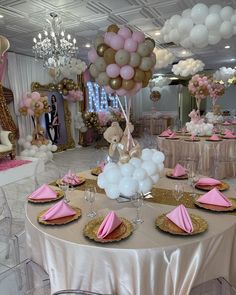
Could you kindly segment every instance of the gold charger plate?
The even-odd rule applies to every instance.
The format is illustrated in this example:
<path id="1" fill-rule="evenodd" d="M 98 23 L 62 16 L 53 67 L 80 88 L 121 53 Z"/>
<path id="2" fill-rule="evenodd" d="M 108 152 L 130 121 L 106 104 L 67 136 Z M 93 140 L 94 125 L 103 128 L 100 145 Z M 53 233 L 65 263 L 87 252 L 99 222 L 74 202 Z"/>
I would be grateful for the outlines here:
<path id="1" fill-rule="evenodd" d="M 76 211 L 76 214 L 72 216 L 69 216 L 55 219 L 51 220 L 46 220 L 48 221 L 42 220 L 42 218 L 43 214 L 47 212 L 46 211 L 50 208 L 48 208 L 40 212 L 37 217 L 37 221 L 42 224 L 47 225 L 63 225 L 71 222 L 76 220 L 80 218 L 82 214 L 80 208 L 72 206 L 70 206 L 72 209 Z"/>
<path id="2" fill-rule="evenodd" d="M 228 140 L 232 139 L 236 139 L 236 136 L 235 136 L 231 138 L 227 138 L 229 137 L 222 136 L 223 139 L 228 139 Z"/>
<path id="3" fill-rule="evenodd" d="M 190 139 L 184 139 L 184 141 L 191 142 L 199 142 L 201 140 L 199 139 L 194 139 L 188 138 Z"/>
<path id="4" fill-rule="evenodd" d="M 86 178 L 83 176 L 78 176 L 80 180 L 80 183 L 79 183 L 75 185 L 69 184 L 69 186 L 76 187 L 82 184 L 86 181 Z M 59 185 L 62 181 L 62 179 L 57 179 L 56 182 L 57 185 L 59 186 Z"/>
<path id="5" fill-rule="evenodd" d="M 97 238 L 97 233 L 99 228 L 105 217 L 103 215 L 102 217 L 98 217 L 88 222 L 85 226 L 83 230 L 83 234 L 88 238 L 95 241 L 96 242 L 102 243 L 117 242 L 128 237 L 132 234 L 133 230 L 133 226 L 131 222 L 125 218 L 121 217 L 119 218 L 122 220 L 122 224 L 111 233 L 108 235 L 103 239 L 101 239 Z"/>
<path id="6" fill-rule="evenodd" d="M 192 233 L 188 233 L 183 230 L 180 228 L 169 219 L 166 216 L 166 214 L 162 214 L 156 219 L 155 224 L 159 229 L 165 232 L 167 232 L 174 235 L 178 235 L 191 236 L 197 234 L 203 233 L 204 232 L 208 229 L 208 225 L 206 220 L 197 215 L 193 214 L 189 214 L 193 225 L 193 231 Z"/>
<path id="7" fill-rule="evenodd" d="M 60 200 L 61 199 L 64 197 L 64 192 L 57 187 L 55 186 L 49 185 L 51 189 L 52 188 L 57 194 L 57 197 L 52 199 L 30 199 L 28 196 L 28 201 L 32 203 L 36 203 L 34 204 L 38 203 L 42 204 L 43 203 L 47 203 Z"/>
<path id="8" fill-rule="evenodd" d="M 158 135 L 158 137 L 164 138 L 168 138 L 168 136 L 162 135 Z"/>
<path id="9" fill-rule="evenodd" d="M 101 167 L 96 167 L 92 169 L 91 170 L 91 174 L 95 176 L 98 176 L 101 172 L 102 174 L 102 170 Z"/>
<path id="10" fill-rule="evenodd" d="M 218 212 L 225 212 L 234 211 L 236 208 L 236 199 L 231 198 L 227 198 L 231 201 L 232 205 L 231 207 L 226 207 L 214 205 L 208 204 L 204 204 L 197 201 L 197 200 L 198 199 L 194 200 L 194 204 L 198 207 L 208 210 Z"/>
<path id="11" fill-rule="evenodd" d="M 221 184 L 217 185 L 204 185 L 206 186 L 197 185 L 196 183 L 195 187 L 200 190 L 207 191 L 209 191 L 213 189 L 213 188 L 217 188 L 220 191 L 224 191 L 229 189 L 230 188 L 229 184 L 225 183 L 226 182 L 221 182 Z"/>
<path id="12" fill-rule="evenodd" d="M 181 138 L 179 137 L 174 137 L 172 138 L 166 137 L 166 139 L 171 140 L 179 140 Z"/>
<path id="13" fill-rule="evenodd" d="M 218 142 L 222 141 L 222 139 L 216 140 L 206 139 L 206 141 L 211 142 Z"/>
<path id="14" fill-rule="evenodd" d="M 167 177 L 173 179 L 183 180 L 184 179 L 188 179 L 188 175 L 186 174 L 182 176 L 174 176 L 172 175 L 172 171 L 168 171 L 166 174 Z"/>

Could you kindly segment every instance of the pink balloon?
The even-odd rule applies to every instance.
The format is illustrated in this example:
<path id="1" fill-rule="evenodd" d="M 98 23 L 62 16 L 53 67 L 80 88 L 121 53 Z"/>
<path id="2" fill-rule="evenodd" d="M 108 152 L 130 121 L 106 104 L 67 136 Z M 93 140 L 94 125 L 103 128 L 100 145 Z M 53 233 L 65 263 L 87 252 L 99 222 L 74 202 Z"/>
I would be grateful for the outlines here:
<path id="1" fill-rule="evenodd" d="M 106 93 L 110 94 L 114 93 L 114 91 L 109 85 L 105 85 L 107 86 L 104 86 L 104 88 L 106 92 Z"/>
<path id="2" fill-rule="evenodd" d="M 88 58 L 91 63 L 94 63 L 96 60 L 98 56 L 96 51 L 95 48 L 93 48 L 89 50 L 88 54 Z"/>
<path id="3" fill-rule="evenodd" d="M 124 49 L 128 51 L 129 52 L 135 52 L 137 49 L 138 43 L 134 40 L 132 38 L 128 38 L 127 40 L 126 38 L 124 45 Z"/>
<path id="4" fill-rule="evenodd" d="M 116 35 L 112 37 L 110 41 L 110 45 L 114 50 L 118 50 L 123 49 L 124 45 L 124 38 L 123 38 L 119 35 L 116 34 Z"/>
<path id="5" fill-rule="evenodd" d="M 40 99 L 40 94 L 37 92 L 32 92 L 31 97 L 33 98 L 31 99 L 38 100 Z"/>
<path id="6" fill-rule="evenodd" d="M 110 46 L 111 39 L 115 36 L 117 35 L 113 32 L 106 32 L 104 36 L 104 40 L 105 44 L 109 45 Z"/>
<path id="7" fill-rule="evenodd" d="M 34 116 L 34 111 L 32 109 L 28 109 L 27 111 L 28 115 L 33 116 Z"/>
<path id="8" fill-rule="evenodd" d="M 133 67 L 129 66 L 130 65 L 126 65 L 122 67 L 120 71 L 120 74 L 122 78 L 127 80 L 132 79 L 134 75 L 134 71 Z"/>
<path id="9" fill-rule="evenodd" d="M 120 67 L 116 64 L 109 64 L 106 68 L 106 72 L 109 77 L 111 78 L 115 78 L 119 76 L 120 72 Z"/>
<path id="10" fill-rule="evenodd" d="M 119 35 L 123 37 L 125 39 L 131 38 L 132 34 L 131 30 L 130 29 L 126 27 L 123 27 L 119 29 L 118 34 Z"/>
<path id="11" fill-rule="evenodd" d="M 24 105 L 29 108 L 31 105 L 32 100 L 30 98 L 26 98 L 25 100 L 24 98 Z"/>
<path id="12" fill-rule="evenodd" d="M 126 95 L 127 91 L 125 89 L 121 88 L 117 90 L 116 89 L 116 94 L 120 96 L 122 96 Z"/>
<path id="13" fill-rule="evenodd" d="M 144 42 L 145 38 L 145 37 L 144 33 L 143 33 L 139 31 L 135 31 L 134 33 L 133 31 L 132 38 L 132 39 L 139 43 L 140 43 Z"/>

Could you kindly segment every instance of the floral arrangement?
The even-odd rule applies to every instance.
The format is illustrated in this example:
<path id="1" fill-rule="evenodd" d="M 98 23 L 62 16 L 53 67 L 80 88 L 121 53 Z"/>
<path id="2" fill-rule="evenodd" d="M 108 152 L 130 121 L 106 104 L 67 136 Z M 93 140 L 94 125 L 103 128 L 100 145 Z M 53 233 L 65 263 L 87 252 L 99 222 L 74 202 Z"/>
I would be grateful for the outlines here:
<path id="1" fill-rule="evenodd" d="M 217 83 L 213 82 L 211 85 L 210 94 L 210 98 L 211 96 L 213 104 L 214 106 L 217 100 L 220 96 L 224 95 L 225 89 L 225 88 L 224 84 Z"/>
<path id="2" fill-rule="evenodd" d="M 111 125 L 112 122 L 117 121 L 115 122 L 120 122 L 124 120 L 124 117 L 122 113 L 119 109 L 115 109 L 115 108 L 110 107 L 106 110 L 102 111 L 100 111 L 97 113 L 100 126 L 103 127 L 110 125 Z"/>
<path id="3" fill-rule="evenodd" d="M 47 112 L 48 112 L 48 100 L 47 96 L 39 96 L 41 95 L 37 92 L 33 92 L 31 93 L 27 93 L 23 95 L 23 99 L 20 103 L 20 106 L 19 111 L 22 115 L 27 116 L 25 115 L 36 116 L 40 116 L 42 113 Z"/>

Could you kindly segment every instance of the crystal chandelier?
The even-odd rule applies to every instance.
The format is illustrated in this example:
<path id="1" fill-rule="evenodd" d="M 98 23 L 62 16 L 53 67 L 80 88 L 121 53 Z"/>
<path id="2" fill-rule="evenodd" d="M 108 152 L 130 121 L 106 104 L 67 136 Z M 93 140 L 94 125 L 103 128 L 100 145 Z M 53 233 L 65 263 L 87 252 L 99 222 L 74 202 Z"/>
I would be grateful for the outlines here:
<path id="1" fill-rule="evenodd" d="M 68 64 L 72 57 L 76 57 L 76 55 L 78 48 L 76 45 L 76 39 L 71 37 L 70 33 L 65 37 L 65 31 L 62 25 L 62 20 L 55 12 L 50 13 L 50 18 L 46 18 L 46 24 L 43 29 L 43 33 L 38 34 L 38 38 L 33 38 L 34 45 L 33 45 L 32 49 L 35 55 L 35 58 L 43 58 L 44 66 L 48 68 L 60 68 Z"/>

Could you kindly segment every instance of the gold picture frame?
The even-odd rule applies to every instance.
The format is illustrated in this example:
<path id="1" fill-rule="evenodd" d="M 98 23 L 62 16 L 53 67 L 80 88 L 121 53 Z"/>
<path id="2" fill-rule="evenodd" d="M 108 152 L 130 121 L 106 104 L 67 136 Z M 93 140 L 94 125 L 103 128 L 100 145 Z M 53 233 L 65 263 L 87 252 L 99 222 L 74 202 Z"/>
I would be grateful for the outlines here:
<path id="1" fill-rule="evenodd" d="M 60 141 L 53 143 L 56 144 L 58 148 L 57 150 L 58 152 L 75 147 L 75 143 L 71 133 L 71 114 L 68 107 L 68 102 L 63 98 L 62 94 L 57 91 L 56 86 L 55 84 L 51 83 L 44 85 L 42 85 L 38 82 L 32 82 L 31 86 L 31 90 L 39 92 L 42 95 L 46 95 L 49 99 L 49 95 L 55 95 L 60 98 L 61 98 L 61 103 L 63 107 L 64 119 L 62 115 L 62 120 L 64 122 L 66 139 L 63 143 L 58 142 Z"/>

